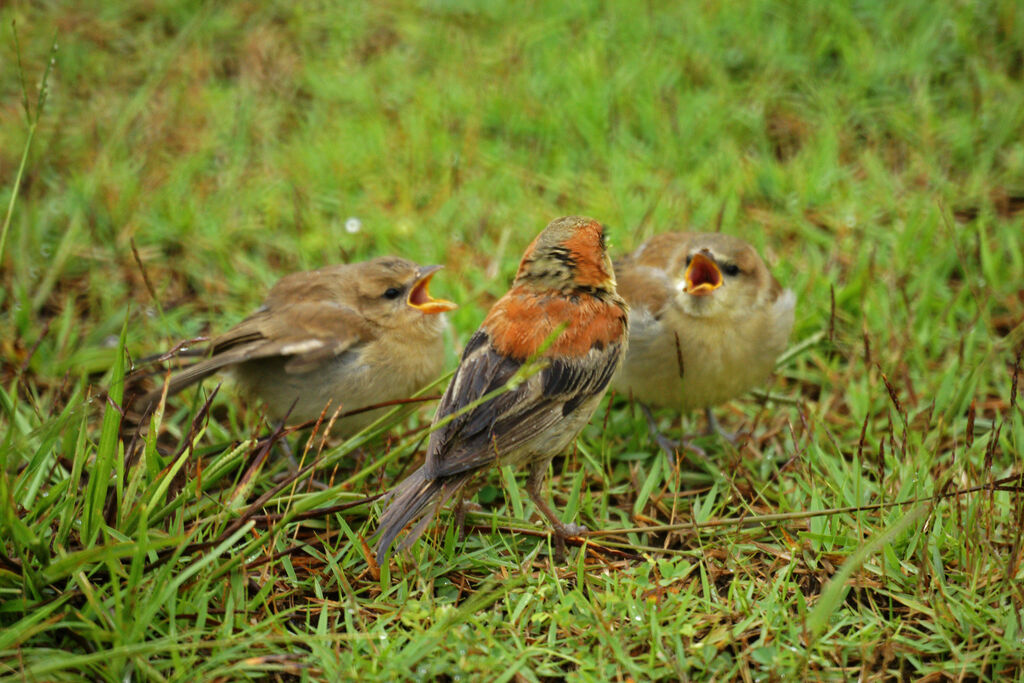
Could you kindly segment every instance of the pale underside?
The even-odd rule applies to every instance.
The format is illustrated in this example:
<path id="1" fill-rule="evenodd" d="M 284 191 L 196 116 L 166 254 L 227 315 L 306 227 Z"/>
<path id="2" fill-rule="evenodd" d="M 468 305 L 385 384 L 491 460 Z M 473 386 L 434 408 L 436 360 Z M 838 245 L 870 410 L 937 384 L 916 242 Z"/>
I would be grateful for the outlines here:
<path id="1" fill-rule="evenodd" d="M 673 301 L 657 316 L 646 308 L 634 307 L 630 314 L 630 350 L 614 382 L 617 391 L 650 405 L 668 407 L 686 411 L 714 406 L 741 395 L 765 381 L 772 372 L 776 358 L 785 348 L 793 322 L 795 295 L 786 289 L 777 299 L 763 304 L 771 309 L 770 315 L 731 315 L 724 311 L 714 316 L 697 316 L 689 314 Z"/>

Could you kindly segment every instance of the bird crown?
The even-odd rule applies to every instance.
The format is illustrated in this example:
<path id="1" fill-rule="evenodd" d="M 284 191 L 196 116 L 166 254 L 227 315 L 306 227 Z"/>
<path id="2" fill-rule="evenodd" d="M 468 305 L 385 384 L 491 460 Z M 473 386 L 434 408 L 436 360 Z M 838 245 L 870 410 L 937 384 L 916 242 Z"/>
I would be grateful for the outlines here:
<path id="1" fill-rule="evenodd" d="M 539 234 L 527 249 L 517 272 L 516 283 L 539 289 L 588 291 L 595 294 L 614 291 L 615 284 L 614 271 L 607 253 L 603 225 L 587 217 L 570 216 L 554 220 Z"/>

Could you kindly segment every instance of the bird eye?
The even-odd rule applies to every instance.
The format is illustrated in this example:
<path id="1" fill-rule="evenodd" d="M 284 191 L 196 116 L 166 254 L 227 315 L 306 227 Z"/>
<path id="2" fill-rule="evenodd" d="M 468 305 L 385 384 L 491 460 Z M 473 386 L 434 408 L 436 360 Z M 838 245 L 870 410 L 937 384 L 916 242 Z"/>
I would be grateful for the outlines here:
<path id="1" fill-rule="evenodd" d="M 384 293 L 384 297 L 390 299 L 394 299 L 398 298 L 401 294 L 401 289 L 394 287 L 389 287 Z"/>
<path id="2" fill-rule="evenodd" d="M 740 273 L 740 269 L 737 265 L 732 263 L 729 263 L 724 265 L 722 269 L 725 274 L 729 276 L 735 276 Z"/>

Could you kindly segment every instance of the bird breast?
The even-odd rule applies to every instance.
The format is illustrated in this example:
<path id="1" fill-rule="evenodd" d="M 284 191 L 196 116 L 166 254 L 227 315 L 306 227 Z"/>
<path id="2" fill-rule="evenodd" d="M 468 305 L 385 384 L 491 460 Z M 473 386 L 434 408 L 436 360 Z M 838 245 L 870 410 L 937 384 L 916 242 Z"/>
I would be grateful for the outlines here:
<path id="1" fill-rule="evenodd" d="M 788 291 L 764 311 L 741 318 L 694 317 L 670 305 L 659 318 L 642 308 L 632 309 L 630 316 L 630 343 L 626 358 L 614 382 L 616 390 L 647 404 L 675 408 L 685 411 L 714 406 L 741 395 L 765 380 L 773 369 L 775 360 L 785 347 L 792 326 L 795 297 Z"/>

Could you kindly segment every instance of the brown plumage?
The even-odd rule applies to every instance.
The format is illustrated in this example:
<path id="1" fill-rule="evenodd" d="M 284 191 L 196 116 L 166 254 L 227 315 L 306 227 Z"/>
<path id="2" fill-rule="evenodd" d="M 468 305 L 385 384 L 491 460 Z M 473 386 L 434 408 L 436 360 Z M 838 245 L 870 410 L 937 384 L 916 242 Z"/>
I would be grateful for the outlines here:
<path id="1" fill-rule="evenodd" d="M 710 424 L 715 425 L 709 408 L 745 393 L 769 377 L 779 354 L 784 350 L 793 325 L 795 297 L 792 291 L 781 287 L 752 246 L 741 239 L 721 233 L 687 233 L 669 232 L 656 235 L 615 265 L 620 292 L 630 305 L 630 344 L 628 353 L 612 384 L 616 390 L 649 405 L 668 407 L 682 411 L 706 408 Z"/>
<path id="2" fill-rule="evenodd" d="M 428 283 L 440 266 L 422 266 L 398 257 L 382 257 L 369 261 L 328 267 L 285 276 L 270 290 L 263 305 L 253 314 L 210 342 L 209 358 L 171 375 L 167 394 L 172 395 L 219 370 L 231 369 L 241 393 L 265 401 L 270 419 L 281 420 L 288 414 L 291 422 L 298 423 L 317 418 L 327 406 L 329 413 L 352 410 L 411 395 L 441 374 L 443 367 L 443 312 L 456 308 L 452 302 L 432 298 L 427 291 Z M 333 425 L 335 433 L 351 434 L 380 416 L 378 410 L 341 419 Z M 143 398 L 139 406 L 147 412 L 160 397 L 160 388 Z"/>
<path id="3" fill-rule="evenodd" d="M 464 350 L 461 362 L 438 407 L 435 423 L 462 410 L 484 396 L 506 385 L 529 360 L 539 358 L 546 366 L 514 388 L 458 416 L 432 433 L 427 449 L 426 463 L 393 490 L 378 525 L 377 561 L 384 561 L 395 538 L 415 517 L 424 516 L 401 545 L 407 548 L 422 532 L 438 507 L 477 473 L 500 463 L 530 467 L 526 489 L 536 506 L 550 520 L 560 548 L 566 536 L 579 534 L 584 528 L 561 522 L 539 493 L 551 459 L 570 445 L 586 424 L 606 390 L 625 349 L 628 320 L 627 307 L 616 291 L 614 273 L 606 252 L 602 225 L 588 218 L 568 217 L 553 221 L 527 248 L 511 290 L 496 302 Z M 562 329 L 547 349 L 543 344 Z"/>

